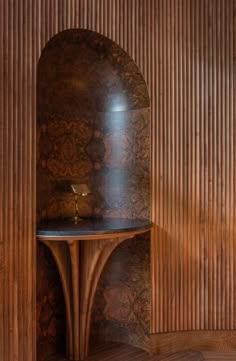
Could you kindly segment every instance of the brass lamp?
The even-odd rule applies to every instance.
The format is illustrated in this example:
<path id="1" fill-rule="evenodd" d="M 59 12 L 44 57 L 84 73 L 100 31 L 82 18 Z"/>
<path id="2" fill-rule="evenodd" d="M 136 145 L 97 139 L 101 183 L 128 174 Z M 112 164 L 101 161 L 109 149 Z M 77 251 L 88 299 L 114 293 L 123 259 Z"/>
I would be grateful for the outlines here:
<path id="1" fill-rule="evenodd" d="M 87 196 L 91 193 L 87 185 L 88 184 L 71 184 L 71 188 L 74 194 L 75 202 L 75 214 L 74 219 L 75 223 L 77 223 L 83 219 L 80 216 L 79 218 L 78 207 L 78 196 L 83 196 L 81 197 Z"/>

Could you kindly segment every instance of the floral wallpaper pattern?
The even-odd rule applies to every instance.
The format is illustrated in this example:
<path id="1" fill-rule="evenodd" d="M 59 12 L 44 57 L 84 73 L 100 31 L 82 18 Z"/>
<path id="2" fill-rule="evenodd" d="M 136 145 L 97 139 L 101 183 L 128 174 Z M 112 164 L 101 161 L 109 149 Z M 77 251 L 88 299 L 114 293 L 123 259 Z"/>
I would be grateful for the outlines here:
<path id="1" fill-rule="evenodd" d="M 40 243 L 37 250 L 37 361 L 46 361 L 50 357 L 58 353 L 65 353 L 65 339 L 66 335 L 65 330 L 65 313 L 63 293 L 58 272 L 55 263 L 51 254 L 47 247 Z"/>
<path id="2" fill-rule="evenodd" d="M 120 245 L 113 253 L 107 263 L 102 274 L 97 290 L 93 308 L 91 331 L 91 344 L 95 343 L 99 341 L 111 341 L 122 342 L 147 349 L 150 341 L 149 337 L 150 329 L 150 249 L 149 245 L 150 239 L 150 234 L 148 232 L 143 235 L 137 236 L 133 239 L 127 240 Z"/>
<path id="3" fill-rule="evenodd" d="M 111 113 L 88 113 L 76 119 L 63 119 L 53 118 L 38 125 L 38 159 L 37 163 L 38 181 L 38 218 L 47 218 L 70 217 L 74 212 L 74 200 L 69 188 L 69 183 L 87 183 L 92 193 L 89 197 L 80 199 L 79 206 L 81 215 L 138 218 L 149 218 L 150 194 L 149 155 L 150 151 L 149 122 L 149 109 L 143 109 L 134 111 Z"/>

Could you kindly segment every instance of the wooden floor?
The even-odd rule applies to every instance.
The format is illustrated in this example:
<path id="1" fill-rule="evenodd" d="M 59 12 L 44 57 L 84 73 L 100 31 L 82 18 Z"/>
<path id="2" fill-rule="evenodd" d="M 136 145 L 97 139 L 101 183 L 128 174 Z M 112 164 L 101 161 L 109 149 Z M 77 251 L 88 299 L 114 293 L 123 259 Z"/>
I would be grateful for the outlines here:
<path id="1" fill-rule="evenodd" d="M 151 355 L 139 349 L 127 345 L 112 343 L 101 345 L 92 351 L 90 355 L 86 361 L 236 361 L 236 352 L 220 353 L 222 352 L 193 352 L 183 353 L 155 355 Z M 49 360 L 47 361 L 67 361 L 67 359 L 60 357 L 55 357 Z"/>

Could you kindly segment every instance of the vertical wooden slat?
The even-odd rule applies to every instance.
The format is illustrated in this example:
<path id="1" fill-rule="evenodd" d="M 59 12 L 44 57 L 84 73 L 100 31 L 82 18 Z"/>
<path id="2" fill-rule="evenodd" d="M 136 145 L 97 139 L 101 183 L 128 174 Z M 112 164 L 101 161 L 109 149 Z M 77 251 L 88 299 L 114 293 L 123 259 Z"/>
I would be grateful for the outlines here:
<path id="1" fill-rule="evenodd" d="M 234 105 L 233 101 L 234 97 L 234 92 L 233 83 L 234 85 L 233 62 L 234 57 L 233 52 L 233 41 L 234 37 L 233 34 L 234 28 L 233 26 L 234 24 L 232 19 L 228 30 L 229 32 L 229 52 L 228 56 L 229 62 L 229 93 L 228 97 L 229 111 L 229 157 L 229 163 L 228 176 L 230 180 L 230 185 L 227 196 L 229 197 L 230 207 L 228 211 L 229 213 L 230 235 L 230 246 L 228 250 L 229 254 L 229 272 L 230 286 L 229 284 L 231 294 L 230 295 L 230 315 L 229 313 L 230 323 L 229 328 L 232 329 L 234 328 L 234 321 L 235 317 L 234 306 L 234 283 L 235 275 L 234 261 L 230 258 L 235 254 L 234 241 L 234 184 L 234 121 Z M 234 13 L 234 4 L 231 2 L 229 5 L 229 15 Z"/>
<path id="2" fill-rule="evenodd" d="M 4 46 L 3 48 L 4 40 L 4 35 L 3 11 L 3 1 L 0 1 L 0 75 L 2 80 L 0 83 L 0 186 L 3 190 L 4 180 L 4 141 L 3 143 L 4 135 L 4 125 L 3 121 L 4 115 L 4 100 L 3 96 L 4 92 L 4 57 Z M 5 287 L 5 262 L 6 260 L 4 239 L 3 218 L 4 196 L 3 192 L 0 192 L 0 292 L 4 293 Z M 3 330 L 4 328 L 4 323 L 5 303 L 2 296 L 2 300 L 0 302 L 0 351 L 3 355 L 4 350 L 5 338 Z"/>
<path id="3" fill-rule="evenodd" d="M 0 353 L 3 360 L 23 360 L 26 354 L 31 360 L 35 352 L 35 324 L 34 320 L 35 310 L 35 281 L 34 262 L 31 261 L 35 256 L 33 218 L 34 220 L 34 203 L 32 197 L 35 193 L 31 180 L 35 181 L 34 168 L 35 161 L 31 157 L 34 146 L 34 136 L 32 132 L 32 114 L 27 114 L 26 109 L 35 105 L 26 100 L 30 98 L 26 91 L 28 78 L 24 77 L 30 68 L 26 65 L 32 61 L 31 45 L 29 41 L 32 35 L 32 27 L 28 27 L 26 19 L 30 18 L 32 6 L 27 6 L 26 1 L 18 2 L 10 1 L 1 3 L 2 28 L 3 60 L 1 69 L 2 73 L 1 81 L 2 97 L 1 135 L 2 139 L 1 146 L 1 186 L 3 197 L 1 219 L 2 224 L 1 231 L 1 242 L 4 252 L 4 263 L 1 269 L 2 280 L 1 285 L 1 309 L 4 308 L 1 317 L 1 330 L 5 336 L 1 334 Z M 26 73 L 23 68 L 27 69 Z"/>
<path id="4" fill-rule="evenodd" d="M 159 104 L 158 116 L 154 115 L 163 126 L 163 132 L 159 126 L 153 136 L 153 143 L 158 145 L 157 152 L 163 155 L 163 167 L 160 160 L 154 166 L 157 181 L 154 185 L 156 200 L 154 213 L 160 227 L 171 236 L 173 244 L 167 243 L 166 239 L 158 238 L 157 263 L 153 271 L 158 273 L 158 285 L 160 289 L 155 323 L 157 332 L 166 331 L 209 329 L 233 329 L 233 297 L 234 277 L 233 273 L 235 261 L 233 215 L 234 177 L 233 128 L 233 85 L 232 81 L 233 63 L 233 1 L 211 1 L 181 1 L 176 4 L 177 12 L 170 1 L 163 2 L 158 2 L 161 16 L 157 17 L 158 28 L 157 33 L 160 52 L 158 67 L 162 75 L 156 84 L 157 89 L 162 89 L 161 96 L 154 101 L 155 106 Z M 174 20 L 176 11 L 177 17 L 175 31 L 169 31 L 169 13 Z M 173 149 L 173 128 L 177 135 L 177 149 Z M 178 89 L 174 85 L 174 72 L 177 73 Z M 174 298 L 180 290 L 180 303 Z M 172 297 L 175 301 L 175 307 L 168 300 Z M 160 186 L 159 179 L 164 183 L 165 191 Z M 174 322 L 177 313 L 179 317 L 179 323 Z M 172 119 L 172 111 L 175 115 L 175 125 Z M 165 215 L 164 219 L 158 216 L 161 212 Z M 173 189 L 174 197 L 170 197 Z M 179 247 L 174 247 L 179 241 Z M 176 51 L 172 51 L 175 45 Z"/>

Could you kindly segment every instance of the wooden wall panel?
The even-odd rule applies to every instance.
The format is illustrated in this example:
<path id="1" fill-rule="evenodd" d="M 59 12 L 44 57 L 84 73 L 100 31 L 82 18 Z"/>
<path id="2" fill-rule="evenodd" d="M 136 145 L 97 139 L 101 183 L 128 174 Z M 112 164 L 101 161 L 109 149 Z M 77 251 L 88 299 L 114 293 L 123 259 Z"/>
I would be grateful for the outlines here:
<path id="1" fill-rule="evenodd" d="M 153 147 L 152 157 L 153 219 L 156 225 L 152 245 L 153 333 L 183 330 L 228 329 L 235 328 L 235 211 L 235 53 L 235 1 L 230 0 L 0 0 L 0 28 L 1 116 L 0 155 L 1 163 L 0 272 L 0 352 L 4 361 L 35 359 L 35 309 L 35 244 L 34 240 L 35 198 L 35 127 L 36 65 L 43 46 L 57 32 L 70 27 L 79 27 L 95 30 L 109 37 L 123 47 L 138 64 L 149 86 L 152 104 L 152 125 Z"/>
<path id="2" fill-rule="evenodd" d="M 0 272 L 0 315 L 0 354 L 2 360 L 24 360 L 27 354 L 29 359 L 33 361 L 35 352 L 35 266 L 36 252 L 34 238 L 35 200 L 35 145 L 34 141 L 35 123 L 35 68 L 31 65 L 36 63 L 36 53 L 32 46 L 36 39 L 36 34 L 34 26 L 36 19 L 32 5 L 22 2 L 12 1 L 6 2 L 1 0 L 0 4 L 1 42 L 0 47 L 1 97 L 1 172 L 0 176 L 1 192 L 1 224 L 0 257 L 1 261 Z M 28 18 L 32 18 L 30 22 L 26 22 Z"/>
<path id="3" fill-rule="evenodd" d="M 234 86 L 234 48 L 235 36 L 234 19 L 235 3 L 231 1 L 203 1 L 159 1 L 158 5 L 156 42 L 158 65 L 158 79 L 156 83 L 156 98 L 153 117 L 156 121 L 155 138 L 153 143 L 155 160 L 153 164 L 155 179 L 153 186 L 155 199 L 153 216 L 158 226 L 153 251 L 153 272 L 155 279 L 153 298 L 154 314 L 152 332 L 169 332 L 187 330 L 235 330 L 235 252 L 235 164 L 234 145 L 235 141 Z"/>

